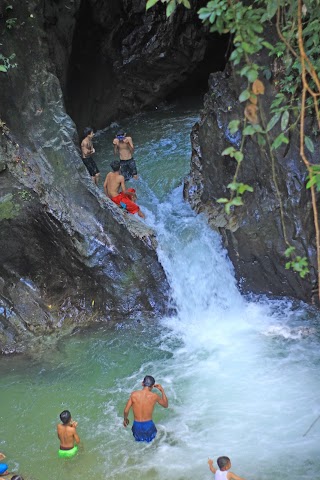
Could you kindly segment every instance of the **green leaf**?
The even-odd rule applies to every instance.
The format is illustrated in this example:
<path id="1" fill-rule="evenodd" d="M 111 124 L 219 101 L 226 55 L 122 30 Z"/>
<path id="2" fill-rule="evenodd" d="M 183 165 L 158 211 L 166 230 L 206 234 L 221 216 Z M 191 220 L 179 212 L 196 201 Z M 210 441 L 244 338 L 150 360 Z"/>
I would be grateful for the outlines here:
<path id="1" fill-rule="evenodd" d="M 281 112 L 277 112 L 270 120 L 268 123 L 266 130 L 268 132 L 274 127 L 279 120 L 281 116 Z"/>
<path id="2" fill-rule="evenodd" d="M 239 206 L 243 205 L 243 203 L 241 197 L 237 196 L 239 197 L 235 197 L 232 201 L 231 204 L 235 206 Z"/>
<path id="3" fill-rule="evenodd" d="M 255 128 L 251 125 L 248 125 L 248 126 L 244 128 L 243 132 L 242 132 L 244 136 L 251 135 L 255 134 L 256 132 Z"/>
<path id="4" fill-rule="evenodd" d="M 240 151 L 236 151 L 234 155 L 234 157 L 238 163 L 241 163 L 242 159 L 243 161 L 244 156 L 242 152 Z"/>
<path id="5" fill-rule="evenodd" d="M 314 153 L 314 145 L 311 139 L 309 138 L 311 137 L 305 136 L 305 144 L 308 150 L 312 153 Z"/>
<path id="6" fill-rule="evenodd" d="M 166 9 L 166 16 L 169 17 L 170 17 L 173 12 L 175 11 L 176 5 L 176 1 L 174 0 L 169 0 L 169 2 Z"/>
<path id="7" fill-rule="evenodd" d="M 148 0 L 146 6 L 146 10 L 150 9 L 152 7 L 157 3 L 158 3 L 159 0 Z"/>
<path id="8" fill-rule="evenodd" d="M 233 147 L 229 147 L 227 148 L 223 151 L 221 155 L 225 156 L 226 155 L 233 156 L 234 152 L 236 152 L 235 148 Z"/>
<path id="9" fill-rule="evenodd" d="M 227 203 L 229 200 L 226 198 L 219 198 L 218 200 L 217 198 L 217 203 Z"/>
<path id="10" fill-rule="evenodd" d="M 287 248 L 284 253 L 286 258 L 289 258 L 295 250 L 295 247 L 291 246 Z"/>
<path id="11" fill-rule="evenodd" d="M 263 135 L 258 133 L 257 137 L 258 143 L 261 146 L 265 146 L 266 144 L 266 140 L 264 136 Z"/>
<path id="12" fill-rule="evenodd" d="M 249 99 L 250 98 L 250 94 L 249 90 L 245 90 L 242 92 L 241 93 L 239 97 L 239 101 L 242 102 L 243 102 Z"/>
<path id="13" fill-rule="evenodd" d="M 5 72 L 6 73 L 7 72 L 7 68 L 3 65 L 0 65 L 0 72 Z"/>
<path id="14" fill-rule="evenodd" d="M 183 5 L 187 8 L 190 9 L 191 7 L 189 0 L 182 0 Z"/>
<path id="15" fill-rule="evenodd" d="M 248 75 L 246 75 L 248 79 L 250 82 L 254 82 L 258 77 L 258 72 L 254 69 L 250 69 L 247 74 Z"/>
<path id="16" fill-rule="evenodd" d="M 266 41 L 264 41 L 263 40 L 262 45 L 270 50 L 273 50 L 274 46 L 273 48 L 273 45 Z"/>
<path id="17" fill-rule="evenodd" d="M 282 133 L 274 140 L 271 147 L 272 149 L 276 149 L 283 143 L 288 144 L 289 142 L 288 138 Z"/>
<path id="18" fill-rule="evenodd" d="M 281 129 L 282 131 L 286 130 L 289 120 L 289 111 L 287 110 L 283 112 L 281 120 Z"/>
<path id="19" fill-rule="evenodd" d="M 239 130 L 240 120 L 234 120 L 230 122 L 229 121 L 228 128 L 231 134 L 233 134 L 237 132 Z"/>

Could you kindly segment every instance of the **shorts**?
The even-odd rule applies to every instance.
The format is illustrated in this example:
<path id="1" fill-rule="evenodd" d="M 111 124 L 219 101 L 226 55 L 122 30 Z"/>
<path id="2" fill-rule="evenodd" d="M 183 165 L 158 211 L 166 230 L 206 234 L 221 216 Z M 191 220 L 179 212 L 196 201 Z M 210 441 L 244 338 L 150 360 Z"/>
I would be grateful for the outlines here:
<path id="1" fill-rule="evenodd" d="M 140 207 L 130 199 L 132 198 L 122 192 L 116 196 L 111 198 L 112 201 L 130 213 L 133 214 L 137 213 L 140 209 Z M 135 189 L 131 188 L 130 188 L 126 190 L 133 193 L 135 193 Z"/>
<path id="2" fill-rule="evenodd" d="M 0 466 L 0 474 L 4 474 L 8 469 L 9 468 L 7 464 L 1 463 Z"/>
<path id="3" fill-rule="evenodd" d="M 93 177 L 97 174 L 100 173 L 98 168 L 95 162 L 92 158 L 93 157 L 87 157 L 89 158 L 84 158 L 82 159 L 91 177 Z"/>
<path id="4" fill-rule="evenodd" d="M 78 446 L 76 444 L 74 447 L 68 450 L 63 450 L 59 449 L 58 454 L 59 458 L 71 458 L 76 455 L 76 454 L 78 450 Z"/>
<path id="5" fill-rule="evenodd" d="M 135 161 L 132 157 L 131 159 L 127 160 L 120 160 L 120 170 L 126 181 L 130 180 L 133 176 L 137 175 L 137 169 Z"/>
<path id="6" fill-rule="evenodd" d="M 133 422 L 132 431 L 133 435 L 136 441 L 141 441 L 150 442 L 156 437 L 157 431 L 157 430 L 153 421 L 149 420 L 150 421 L 140 422 L 135 421 Z"/>

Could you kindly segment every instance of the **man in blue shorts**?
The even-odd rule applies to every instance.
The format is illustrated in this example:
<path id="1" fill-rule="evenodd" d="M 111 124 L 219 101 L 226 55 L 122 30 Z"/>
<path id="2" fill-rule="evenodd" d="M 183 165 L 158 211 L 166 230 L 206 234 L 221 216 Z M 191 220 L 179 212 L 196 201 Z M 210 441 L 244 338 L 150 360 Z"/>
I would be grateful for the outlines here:
<path id="1" fill-rule="evenodd" d="M 142 390 L 132 392 L 124 410 L 124 419 L 123 423 L 124 427 L 127 427 L 129 423 L 128 415 L 131 408 L 132 407 L 134 418 L 132 429 L 133 434 L 136 441 L 140 441 L 151 442 L 156 436 L 157 430 L 153 421 L 152 416 L 154 408 L 157 403 L 166 409 L 168 406 L 168 400 L 163 388 L 160 384 L 155 384 L 155 379 L 151 376 L 147 375 L 143 380 L 142 385 Z M 153 387 L 159 390 L 162 396 L 152 392 Z"/>

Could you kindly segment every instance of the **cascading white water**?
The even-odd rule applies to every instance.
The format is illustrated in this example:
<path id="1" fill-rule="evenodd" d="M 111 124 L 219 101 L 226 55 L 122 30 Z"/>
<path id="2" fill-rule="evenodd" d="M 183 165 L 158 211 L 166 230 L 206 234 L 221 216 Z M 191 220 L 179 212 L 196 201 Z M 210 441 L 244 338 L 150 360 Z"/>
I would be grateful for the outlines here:
<path id="1" fill-rule="evenodd" d="M 320 464 L 319 455 L 320 420 L 303 436 L 319 413 L 319 316 L 306 306 L 289 301 L 242 297 L 237 289 L 231 265 L 221 245 L 219 236 L 210 230 L 202 216 L 197 216 L 182 199 L 181 178 L 187 173 L 189 160 L 188 134 L 195 119 L 195 110 L 180 113 L 177 109 L 165 109 L 131 119 L 131 133 L 138 148 L 136 156 L 141 178 L 136 184 L 140 205 L 147 214 L 147 223 L 156 230 L 159 243 L 158 254 L 169 278 L 176 314 L 166 318 L 133 320 L 74 336 L 60 343 L 59 348 L 37 361 L 25 363 L 23 359 L 2 359 L 0 426 L 0 446 L 27 480 L 103 479 L 181 480 L 212 479 L 207 463 L 208 456 L 231 456 L 233 471 L 249 480 L 308 480 L 319 477 Z M 158 428 L 158 436 L 152 444 L 135 443 L 130 431 L 122 427 L 122 410 L 131 391 L 140 387 L 144 374 L 151 374 L 164 386 L 169 398 L 169 409 L 156 408 L 154 418 Z M 55 428 L 60 411 L 68 407 L 79 422 L 79 431 L 85 448 L 72 462 L 61 462 L 56 458 L 57 442 Z M 106 171 L 112 157 L 112 136 L 117 127 L 98 136 L 96 140 L 100 171 Z"/>

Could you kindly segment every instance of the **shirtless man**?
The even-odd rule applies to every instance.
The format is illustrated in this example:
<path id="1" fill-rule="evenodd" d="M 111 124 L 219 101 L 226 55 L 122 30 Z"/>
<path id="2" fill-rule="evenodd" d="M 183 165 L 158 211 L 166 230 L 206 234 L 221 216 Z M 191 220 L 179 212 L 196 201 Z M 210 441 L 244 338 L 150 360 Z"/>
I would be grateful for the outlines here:
<path id="1" fill-rule="evenodd" d="M 131 408 L 133 409 L 134 419 L 132 430 L 135 440 L 140 441 L 151 442 L 155 437 L 157 433 L 157 430 L 153 421 L 152 416 L 154 408 L 157 403 L 166 409 L 168 406 L 168 400 L 163 388 L 160 384 L 155 384 L 155 379 L 151 376 L 147 375 L 143 380 L 142 385 L 143 386 L 142 390 L 132 392 L 124 410 L 124 417 L 123 424 L 125 428 L 129 423 L 128 415 Z M 161 397 L 152 391 L 153 387 L 157 389 L 161 392 Z"/>
<path id="2" fill-rule="evenodd" d="M 84 137 L 85 137 L 81 143 L 82 159 L 94 183 L 98 186 L 98 182 L 100 173 L 95 161 L 93 160 L 92 156 L 95 152 L 95 150 L 92 143 L 92 139 L 94 135 L 93 129 L 90 127 L 86 127 L 84 130 Z"/>
<path id="3" fill-rule="evenodd" d="M 77 433 L 76 428 L 79 422 L 72 421 L 71 414 L 67 409 L 60 414 L 60 418 L 62 423 L 57 425 L 57 434 L 60 441 L 60 448 L 58 454 L 60 458 L 71 458 L 77 453 L 78 449 L 78 445 L 80 442 L 80 438 Z"/>
<path id="4" fill-rule="evenodd" d="M 105 180 L 104 185 L 104 191 L 107 196 L 115 203 L 119 206 L 125 209 L 130 213 L 133 214 L 137 213 L 141 218 L 146 218 L 139 206 L 132 200 L 136 200 L 136 194 L 135 189 L 132 188 L 126 189 L 124 176 L 120 174 L 120 161 L 116 160 L 110 164 L 113 171 L 108 173 Z"/>
<path id="5" fill-rule="evenodd" d="M 114 149 L 114 154 L 119 156 L 120 161 L 121 173 L 124 177 L 126 182 L 132 178 L 138 179 L 136 164 L 133 158 L 134 147 L 133 142 L 131 137 L 126 136 L 126 133 L 122 130 L 120 130 L 113 141 Z"/>

